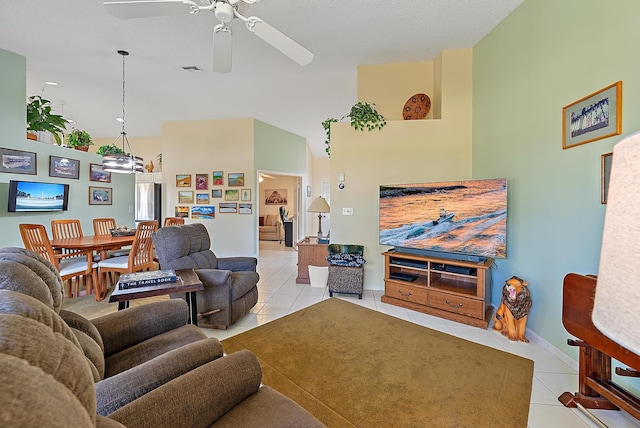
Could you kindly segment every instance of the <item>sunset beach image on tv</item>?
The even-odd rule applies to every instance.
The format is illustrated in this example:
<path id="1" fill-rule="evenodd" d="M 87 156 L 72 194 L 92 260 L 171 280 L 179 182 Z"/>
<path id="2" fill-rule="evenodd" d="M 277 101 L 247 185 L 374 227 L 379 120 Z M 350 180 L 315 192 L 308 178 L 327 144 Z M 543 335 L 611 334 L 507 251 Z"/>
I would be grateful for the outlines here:
<path id="1" fill-rule="evenodd" d="M 385 185 L 380 187 L 379 230 L 379 244 L 402 248 L 496 258 L 506 258 L 507 179 L 488 179 L 416 184 Z"/>

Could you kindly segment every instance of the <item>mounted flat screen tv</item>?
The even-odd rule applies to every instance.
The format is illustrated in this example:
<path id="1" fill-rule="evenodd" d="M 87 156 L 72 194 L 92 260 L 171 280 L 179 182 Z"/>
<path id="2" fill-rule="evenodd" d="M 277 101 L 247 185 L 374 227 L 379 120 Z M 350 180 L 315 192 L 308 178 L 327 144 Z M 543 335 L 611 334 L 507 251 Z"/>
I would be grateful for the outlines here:
<path id="1" fill-rule="evenodd" d="M 379 212 L 379 244 L 393 246 L 399 251 L 458 260 L 481 261 L 487 258 L 506 258 L 507 183 L 506 179 L 487 179 L 414 184 L 380 185 Z"/>
<path id="2" fill-rule="evenodd" d="M 26 181 L 19 181 L 11 180 L 9 184 L 8 203 L 8 212 L 36 212 L 59 211 L 66 211 L 68 207 L 69 184 Z"/>

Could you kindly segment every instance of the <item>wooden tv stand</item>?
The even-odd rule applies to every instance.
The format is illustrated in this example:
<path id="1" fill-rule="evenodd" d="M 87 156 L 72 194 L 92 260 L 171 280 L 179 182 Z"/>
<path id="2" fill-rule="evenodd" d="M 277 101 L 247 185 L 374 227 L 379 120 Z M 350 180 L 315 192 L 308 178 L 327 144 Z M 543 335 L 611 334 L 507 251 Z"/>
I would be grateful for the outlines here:
<path id="1" fill-rule="evenodd" d="M 486 329 L 493 313 L 491 303 L 491 277 L 489 269 L 493 263 L 493 258 L 480 263 L 436 258 L 404 253 L 392 250 L 382 253 L 385 258 L 385 294 L 380 298 L 383 302 Z"/>

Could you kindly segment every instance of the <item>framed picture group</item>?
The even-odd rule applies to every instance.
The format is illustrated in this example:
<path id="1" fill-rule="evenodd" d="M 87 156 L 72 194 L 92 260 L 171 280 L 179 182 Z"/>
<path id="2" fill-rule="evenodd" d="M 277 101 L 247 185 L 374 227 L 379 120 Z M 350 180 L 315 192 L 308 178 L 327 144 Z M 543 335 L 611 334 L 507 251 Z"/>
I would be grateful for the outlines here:
<path id="1" fill-rule="evenodd" d="M 175 216 L 185 218 L 213 219 L 216 215 L 216 209 L 211 203 L 211 199 L 219 199 L 225 201 L 218 203 L 217 212 L 221 214 L 253 214 L 252 193 L 251 188 L 242 188 L 245 184 L 245 174 L 233 172 L 226 174 L 226 179 L 223 171 L 213 170 L 210 176 L 208 173 L 184 174 L 177 174 L 175 183 L 177 188 L 185 188 L 178 190 L 178 204 L 175 208 Z M 204 190 L 210 190 L 210 192 L 200 192 Z M 186 190 L 190 188 L 195 190 Z"/>

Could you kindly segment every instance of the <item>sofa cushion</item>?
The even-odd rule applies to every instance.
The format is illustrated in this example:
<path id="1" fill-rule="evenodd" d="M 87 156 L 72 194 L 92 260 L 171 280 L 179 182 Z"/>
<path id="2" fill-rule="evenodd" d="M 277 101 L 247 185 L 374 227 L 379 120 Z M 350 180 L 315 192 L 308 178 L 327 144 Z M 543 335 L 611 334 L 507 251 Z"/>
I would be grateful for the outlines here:
<path id="1" fill-rule="evenodd" d="M 271 214 L 265 216 L 264 225 L 265 226 L 277 226 L 280 220 L 279 215 Z"/>

